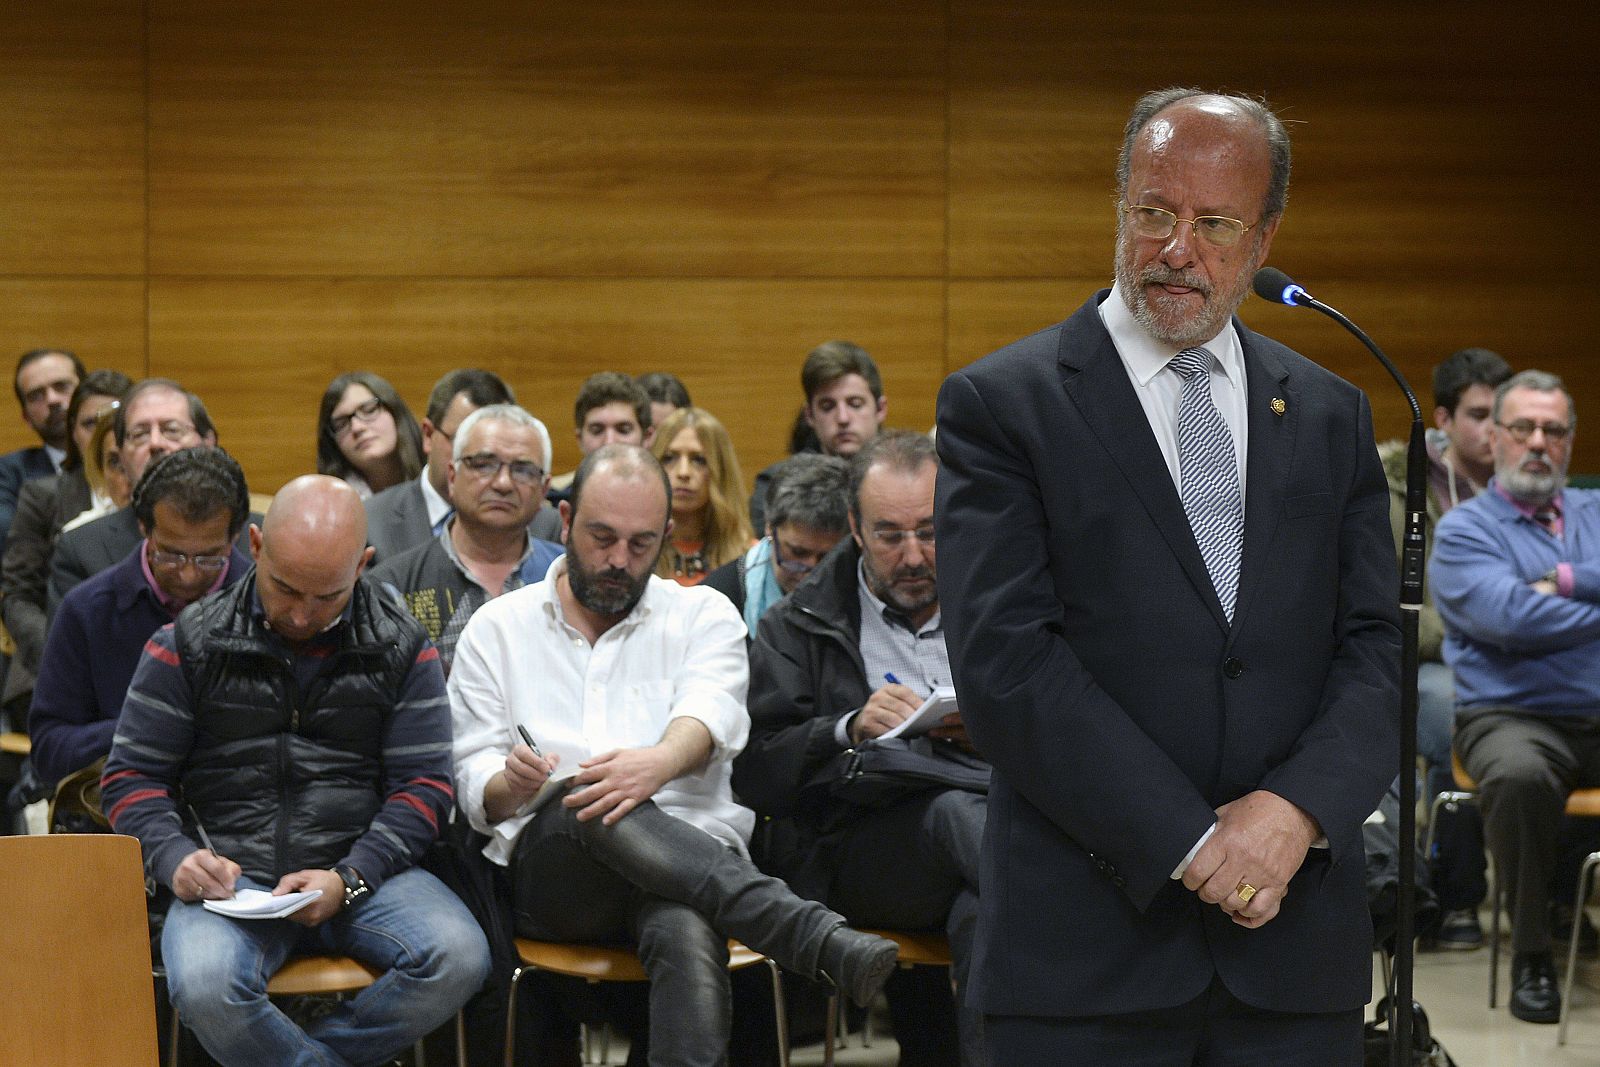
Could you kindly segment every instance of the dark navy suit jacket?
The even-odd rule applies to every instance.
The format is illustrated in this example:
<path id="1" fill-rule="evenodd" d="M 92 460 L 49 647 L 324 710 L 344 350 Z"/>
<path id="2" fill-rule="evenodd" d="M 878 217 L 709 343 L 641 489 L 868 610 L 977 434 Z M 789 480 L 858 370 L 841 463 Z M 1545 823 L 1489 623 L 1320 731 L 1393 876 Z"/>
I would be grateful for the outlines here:
<path id="1" fill-rule="evenodd" d="M 40 446 L 17 450 L 0 456 L 0 556 L 4 553 L 5 541 L 14 517 L 22 485 L 27 481 L 56 474 L 55 469 L 45 448 Z"/>
<path id="2" fill-rule="evenodd" d="M 1236 614 L 1231 627 L 1220 607 L 1153 432 L 1097 310 L 1103 291 L 1067 321 L 1014 344 L 949 377 L 939 398 L 938 584 L 954 679 L 966 725 L 995 770 L 982 863 L 980 935 L 973 984 L 981 1009 L 998 1014 L 1094 1015 L 1173 1007 L 1201 995 L 1215 974 L 1247 1004 L 1280 1011 L 1352 1010 L 1369 999 L 1372 934 L 1364 895 L 1361 826 L 1396 773 L 1399 643 L 1396 564 L 1368 403 L 1360 390 L 1237 322 L 1247 374 L 1248 442 L 1244 547 Z M 1223 805 L 1256 789 L 1271 789 L 1318 820 L 1332 848 L 1311 850 L 1274 921 L 1247 931 L 1169 877 Z"/>

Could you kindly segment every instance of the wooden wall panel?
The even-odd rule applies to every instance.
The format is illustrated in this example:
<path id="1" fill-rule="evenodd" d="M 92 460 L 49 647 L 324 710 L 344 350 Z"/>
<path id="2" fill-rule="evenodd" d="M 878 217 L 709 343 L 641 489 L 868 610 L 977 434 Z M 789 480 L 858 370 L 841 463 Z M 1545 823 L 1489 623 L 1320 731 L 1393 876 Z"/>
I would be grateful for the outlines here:
<path id="1" fill-rule="evenodd" d="M 942 373 L 1067 313 L 1111 275 L 1113 161 L 1126 109 L 1141 90 L 1180 80 L 1268 93 L 1294 123 L 1297 178 L 1273 259 L 1362 322 L 1424 387 L 1433 361 L 1475 342 L 1567 375 L 1584 406 L 1595 396 L 1582 269 L 1559 265 L 1584 203 L 1569 187 L 1597 163 L 1584 47 L 1595 16 L 1579 5 L 1557 21 L 1438 0 L 1288 10 L 1224 0 L 1204 17 L 1054 0 L 949 0 L 948 4 L 834 0 L 798 7 L 635 0 L 605 6 L 489 0 L 204 5 L 192 0 L 9 5 L 0 58 L 0 334 L 15 352 L 35 343 L 70 344 L 98 364 L 172 373 L 194 381 L 258 479 L 282 479 L 309 463 L 312 405 L 332 374 L 365 364 L 392 375 L 417 402 L 443 368 L 477 361 L 508 371 L 566 442 L 565 416 L 578 380 L 597 367 L 676 368 L 732 425 L 751 468 L 778 454 L 798 392 L 793 380 L 803 352 L 829 335 L 858 339 L 884 361 L 894 423 L 926 425 Z M 1372 389 L 1381 421 L 1398 418 L 1386 383 L 1326 321 L 1257 307 L 1246 317 Z M 1575 466 L 1600 471 L 1600 444 L 1580 435 Z M 0 430 L 0 447 L 26 443 L 16 426 Z"/>
<path id="2" fill-rule="evenodd" d="M 434 379 L 454 366 L 480 365 L 506 376 L 522 402 L 551 427 L 558 471 L 577 462 L 570 412 L 581 380 L 597 369 L 678 371 L 699 403 L 727 422 L 749 478 L 783 453 L 792 419 L 802 401 L 797 368 L 808 348 L 830 337 L 849 337 L 873 350 L 891 384 L 891 422 L 921 428 L 932 425 L 934 395 L 943 373 L 942 285 L 936 282 L 603 280 L 157 279 L 151 292 L 151 372 L 176 377 L 202 396 L 215 416 L 223 444 L 237 455 L 256 489 L 269 491 L 314 466 L 315 413 L 323 389 L 335 374 L 359 366 L 389 377 L 420 416 Z"/>
<path id="3" fill-rule="evenodd" d="M 17 355 L 39 347 L 65 347 L 77 353 L 89 368 L 116 368 L 136 379 L 145 374 L 145 286 L 141 279 L 91 279 L 0 276 L 0 374 L 9 376 Z M 36 436 L 22 420 L 11 389 L 0 386 L 0 452 L 39 444 Z"/>
<path id="4" fill-rule="evenodd" d="M 144 160 L 143 5 L 117 0 L 84 0 L 69 4 L 4 2 L 0 50 L 0 128 L 0 275 L 32 274 L 137 275 L 144 270 Z"/>
<path id="5" fill-rule="evenodd" d="M 688 0 L 501 2 L 208 3 L 197 0 L 151 0 L 151 225 L 153 269 L 161 273 L 230 274 L 805 276 L 927 276 L 944 269 L 944 45 L 942 7 L 834 0 L 791 7 L 750 2 L 711 6 Z"/>
<path id="6" fill-rule="evenodd" d="M 1114 163 L 1127 111 L 1140 92 L 1170 84 L 1198 84 L 1266 94 L 1289 122 L 1296 160 L 1288 211 L 1271 260 L 1363 324 L 1426 394 L 1432 364 L 1457 348 L 1476 343 L 1498 348 L 1516 367 L 1541 366 L 1571 378 L 1580 403 L 1595 380 L 1587 358 L 1589 329 L 1572 310 L 1588 306 L 1582 272 L 1559 269 L 1559 250 L 1572 240 L 1560 206 L 1573 175 L 1593 173 L 1600 154 L 1581 79 L 1583 34 L 1507 9 L 1436 2 L 1275 8 L 1234 0 L 1210 7 L 1204 20 L 1187 21 L 1164 9 L 1096 9 L 1041 0 L 960 0 L 952 7 L 950 85 L 950 368 L 962 366 L 1002 341 L 1000 325 L 1054 322 L 1079 302 L 1035 314 L 1024 303 L 1065 285 L 1078 295 L 1109 284 L 1114 236 Z M 1346 375 L 1369 389 L 1380 416 L 1400 401 L 1380 369 L 1367 370 L 1331 323 L 1256 311 L 1253 318 L 1282 339 L 1357 360 Z M 1574 469 L 1600 469 L 1600 442 L 1578 438 Z"/>

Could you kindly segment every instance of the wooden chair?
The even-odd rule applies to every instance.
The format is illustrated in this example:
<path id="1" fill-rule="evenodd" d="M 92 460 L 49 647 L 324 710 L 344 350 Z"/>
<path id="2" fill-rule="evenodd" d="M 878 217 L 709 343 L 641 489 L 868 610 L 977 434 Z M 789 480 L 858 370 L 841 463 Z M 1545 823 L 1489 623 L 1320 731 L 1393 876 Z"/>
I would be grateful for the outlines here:
<path id="1" fill-rule="evenodd" d="M 0 1057 L 8 1063 L 47 1065 L 115 1064 L 119 1067 L 157 1067 L 158 1056 L 143 872 L 138 840 L 129 837 L 93 834 L 0 837 L 0 898 L 6 901 L 9 917 L 0 927 Z"/>
<path id="2" fill-rule="evenodd" d="M 512 972 L 508 1001 L 505 1052 L 505 1067 L 514 1067 L 517 984 L 526 972 L 541 971 L 582 979 L 587 982 L 643 982 L 649 979 L 633 947 L 545 942 L 518 937 L 514 940 L 521 965 Z M 776 963 L 735 940 L 730 940 L 728 970 L 735 971 L 762 964 L 768 968 L 772 983 L 780 1065 L 789 1066 L 789 1047 L 786 1012 L 780 971 Z"/>
<path id="3" fill-rule="evenodd" d="M 350 957 L 308 955 L 292 957 L 269 980 L 267 990 L 268 996 L 325 996 L 342 997 L 363 990 L 379 979 L 385 971 Z M 172 1013 L 169 1067 L 178 1067 L 179 1053 L 180 1020 L 175 1008 Z M 458 1011 L 456 1043 L 457 1063 L 466 1064 L 464 1020 Z M 415 1047 L 416 1067 L 425 1067 L 423 1042 L 419 1040 Z"/>
<path id="4" fill-rule="evenodd" d="M 948 968 L 953 964 L 947 938 L 941 933 L 922 931 L 898 931 L 879 929 L 862 930 L 893 941 L 899 946 L 898 967 L 905 968 L 920 966 L 932 966 Z M 829 997 L 824 1032 L 824 1067 L 833 1067 L 840 1017 L 840 1003 L 838 991 L 834 991 Z"/>
<path id="5" fill-rule="evenodd" d="M 1492 911 L 1490 940 L 1491 964 L 1489 987 L 1489 1008 L 1497 1007 L 1498 964 L 1500 951 L 1500 923 L 1504 892 L 1500 871 L 1495 870 L 1490 882 L 1490 895 Z M 1442 792 L 1433 807 L 1435 817 L 1440 806 L 1453 802 L 1476 802 L 1478 787 L 1463 766 L 1458 755 L 1452 751 L 1452 776 L 1458 788 L 1457 792 Z M 1563 996 L 1562 1023 L 1558 1040 L 1564 1041 L 1566 1004 L 1575 965 L 1576 948 L 1581 928 L 1582 905 L 1585 899 L 1584 877 L 1593 869 L 1587 860 L 1579 880 L 1578 904 L 1574 913 L 1570 947 L 1567 986 Z M 1600 788 L 1573 789 L 1568 798 L 1564 812 L 1568 817 L 1600 818 Z M 1434 829 L 1431 821 L 1425 854 L 1431 857 Z M 1600 854 L 1594 854 L 1588 859 L 1600 864 Z"/>

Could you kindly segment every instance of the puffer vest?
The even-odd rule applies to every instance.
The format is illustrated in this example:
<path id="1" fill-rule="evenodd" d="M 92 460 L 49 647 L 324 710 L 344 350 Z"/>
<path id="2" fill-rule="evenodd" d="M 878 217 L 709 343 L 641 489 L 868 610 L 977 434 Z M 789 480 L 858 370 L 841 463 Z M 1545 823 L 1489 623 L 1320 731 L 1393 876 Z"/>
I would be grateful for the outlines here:
<path id="1" fill-rule="evenodd" d="M 236 584 L 185 609 L 175 624 L 176 644 L 193 699 L 195 739 L 180 779 L 184 799 L 197 813 L 219 853 L 237 861 L 247 876 L 273 886 L 283 874 L 303 869 L 328 868 L 346 856 L 353 841 L 366 831 L 383 802 L 382 738 L 406 677 L 427 638 L 414 619 L 360 579 L 354 586 L 351 615 L 341 641 L 310 686 L 300 691 L 289 655 L 253 613 L 257 573 L 253 569 Z"/>

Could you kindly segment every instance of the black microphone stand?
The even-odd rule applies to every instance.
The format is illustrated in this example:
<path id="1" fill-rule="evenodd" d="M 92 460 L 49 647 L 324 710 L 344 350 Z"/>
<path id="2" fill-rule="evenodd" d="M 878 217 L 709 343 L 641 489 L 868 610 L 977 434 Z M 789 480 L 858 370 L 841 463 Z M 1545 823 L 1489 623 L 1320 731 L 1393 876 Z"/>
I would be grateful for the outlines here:
<path id="1" fill-rule="evenodd" d="M 1391 1062 L 1394 1067 L 1407 1067 L 1411 1062 L 1413 1009 L 1415 862 L 1417 676 L 1419 663 L 1419 619 L 1423 593 L 1427 523 L 1426 492 L 1428 464 L 1423 417 L 1416 397 L 1400 370 L 1359 327 L 1337 310 L 1316 299 L 1271 267 L 1257 272 L 1256 291 L 1263 296 L 1293 306 L 1308 306 L 1335 320 L 1357 338 L 1374 355 L 1401 388 L 1413 415 L 1407 454 L 1405 522 L 1401 548 L 1400 595 L 1402 646 L 1401 665 L 1399 878 L 1395 940 L 1394 987 L 1390 994 L 1391 1026 Z"/>

